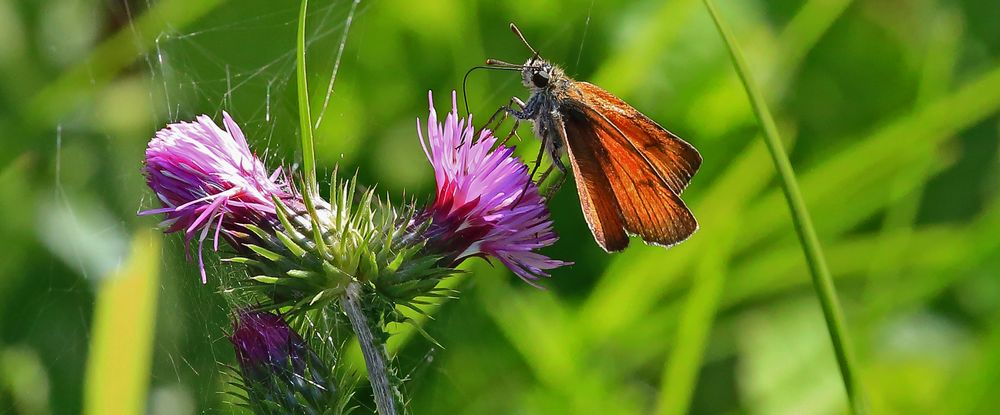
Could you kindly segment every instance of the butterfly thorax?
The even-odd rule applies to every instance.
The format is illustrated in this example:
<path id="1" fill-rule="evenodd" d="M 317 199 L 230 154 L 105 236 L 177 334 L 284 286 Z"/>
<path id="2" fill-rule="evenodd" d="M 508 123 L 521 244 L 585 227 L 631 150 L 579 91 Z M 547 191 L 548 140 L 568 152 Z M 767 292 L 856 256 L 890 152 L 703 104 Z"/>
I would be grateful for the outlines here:
<path id="1" fill-rule="evenodd" d="M 561 124 L 560 115 L 560 110 L 568 96 L 574 82 L 571 78 L 567 77 L 562 69 L 544 60 L 534 57 L 526 62 L 522 71 L 522 82 L 529 90 L 531 94 L 523 109 L 514 115 L 521 119 L 529 120 L 533 123 L 536 136 L 543 138 L 549 152 L 555 157 L 560 157 L 564 144 L 558 133 Z"/>

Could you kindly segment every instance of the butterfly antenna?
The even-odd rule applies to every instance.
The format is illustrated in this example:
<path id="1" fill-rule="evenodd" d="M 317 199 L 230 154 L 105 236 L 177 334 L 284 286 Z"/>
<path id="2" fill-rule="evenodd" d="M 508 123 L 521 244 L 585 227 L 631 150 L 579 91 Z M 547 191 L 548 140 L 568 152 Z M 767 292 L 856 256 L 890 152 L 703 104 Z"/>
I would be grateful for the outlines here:
<path id="1" fill-rule="evenodd" d="M 485 62 L 486 68 L 491 69 L 523 70 L 524 66 L 525 65 L 521 65 L 510 63 L 496 59 L 489 58 Z"/>
<path id="2" fill-rule="evenodd" d="M 516 65 L 492 59 L 488 59 L 486 62 L 486 66 L 477 66 L 473 67 L 466 72 L 463 78 L 462 86 L 463 94 L 463 99 L 465 102 L 466 117 L 470 112 L 467 96 L 467 84 L 470 74 L 478 69 L 499 70 L 519 71 L 524 67 L 521 65 Z"/>
<path id="3" fill-rule="evenodd" d="M 470 114 L 470 110 L 468 101 L 467 90 L 467 84 L 469 76 L 472 72 L 481 67 L 473 67 L 466 72 L 463 78 L 462 86 L 463 98 L 465 108 L 466 112 L 466 118 Z"/>
<path id="4" fill-rule="evenodd" d="M 539 58 L 539 54 L 529 43 L 525 38 L 522 33 L 519 29 L 514 23 L 510 23 L 510 28 L 512 31 L 522 42 L 533 54 L 532 60 Z"/>

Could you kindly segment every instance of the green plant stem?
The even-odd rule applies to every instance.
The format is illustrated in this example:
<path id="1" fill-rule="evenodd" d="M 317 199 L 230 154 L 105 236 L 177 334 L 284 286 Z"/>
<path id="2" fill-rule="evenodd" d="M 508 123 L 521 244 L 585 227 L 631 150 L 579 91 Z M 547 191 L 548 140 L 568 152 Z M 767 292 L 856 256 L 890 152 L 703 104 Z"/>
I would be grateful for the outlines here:
<path id="1" fill-rule="evenodd" d="M 297 89 L 302 147 L 303 169 L 305 177 L 304 179 L 306 190 L 314 194 L 318 194 L 316 167 L 315 163 L 313 128 L 308 89 L 305 54 L 306 54 L 305 30 L 308 5 L 308 0 L 302 0 L 298 20 L 296 61 Z"/>
<path id="2" fill-rule="evenodd" d="M 855 414 L 868 414 L 866 401 L 858 376 L 844 317 L 836 295 L 836 291 L 817 236 L 801 194 L 790 162 L 784 150 L 773 118 L 761 93 L 758 89 L 731 32 L 721 19 L 711 0 L 703 0 L 717 28 L 724 39 L 736 70 L 745 88 L 756 116 L 764 132 L 764 139 L 780 178 L 781 185 L 791 212 L 792 218 L 812 276 L 812 281 L 821 305 L 851 407 Z"/>
<path id="3" fill-rule="evenodd" d="M 353 280 L 347 287 L 341 299 L 342 306 L 358 339 L 365 362 L 370 383 L 372 387 L 377 411 L 381 415 L 397 415 L 394 396 L 396 395 L 393 387 L 389 380 L 386 362 L 386 353 L 384 345 L 379 342 L 373 334 L 369 323 L 363 309 L 361 285 Z"/>

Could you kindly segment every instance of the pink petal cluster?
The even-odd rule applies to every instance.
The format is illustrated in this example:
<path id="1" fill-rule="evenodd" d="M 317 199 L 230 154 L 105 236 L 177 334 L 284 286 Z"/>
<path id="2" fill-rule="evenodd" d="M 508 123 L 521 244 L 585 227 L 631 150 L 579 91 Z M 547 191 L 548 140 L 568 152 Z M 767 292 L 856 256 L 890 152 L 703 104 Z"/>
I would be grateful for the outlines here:
<path id="1" fill-rule="evenodd" d="M 554 243 L 558 238 L 553 229 L 548 210 L 529 174 L 527 165 L 514 155 L 514 148 L 496 144 L 498 139 L 485 129 L 476 138 L 471 119 L 459 119 L 454 91 L 452 95 L 453 107 L 443 124 L 439 123 L 430 93 L 430 111 L 425 138 L 418 118 L 418 133 L 425 153 L 434 168 L 437 192 L 433 204 L 425 209 L 425 215 L 431 216 L 431 226 L 428 231 L 429 242 L 457 263 L 472 256 L 490 256 L 496 258 L 521 278 L 530 283 L 538 278 L 550 276 L 547 271 L 570 263 L 551 259 L 534 251 Z"/>
<path id="2" fill-rule="evenodd" d="M 241 130 L 227 113 L 223 113 L 224 131 L 206 115 L 199 116 L 196 122 L 182 122 L 171 124 L 157 132 L 148 145 L 145 155 L 144 172 L 148 186 L 153 189 L 163 208 L 141 211 L 139 215 L 164 214 L 166 218 L 161 224 L 167 233 L 184 231 L 186 248 L 194 239 L 198 239 L 198 259 L 203 283 L 207 281 L 202 254 L 202 246 L 211 231 L 213 235 L 213 249 L 217 250 L 220 233 L 231 241 L 232 232 L 241 230 L 240 224 L 253 224 L 264 227 L 277 220 L 273 197 L 286 198 L 294 193 L 282 176 L 280 169 L 268 175 L 262 162 L 249 150 L 247 142 Z"/>

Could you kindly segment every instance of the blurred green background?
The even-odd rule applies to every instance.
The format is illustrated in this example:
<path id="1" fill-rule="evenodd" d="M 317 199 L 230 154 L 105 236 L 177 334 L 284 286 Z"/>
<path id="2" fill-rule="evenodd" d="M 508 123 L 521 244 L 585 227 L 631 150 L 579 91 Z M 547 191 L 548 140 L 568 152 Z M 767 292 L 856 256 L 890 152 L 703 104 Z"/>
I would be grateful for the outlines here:
<path id="1" fill-rule="evenodd" d="M 515 2 L 313 1 L 310 6 L 308 64 L 321 167 L 327 176 L 336 163 L 401 201 L 404 193 L 426 201 L 434 182 L 414 132 L 414 118 L 427 118 L 427 91 L 433 89 L 441 112 L 467 69 L 491 57 L 520 63 L 529 54 L 506 26 L 516 21 L 543 56 L 562 65 L 572 77 L 602 85 L 699 148 L 706 162 L 684 196 L 703 226 L 689 242 L 669 250 L 635 244 L 622 254 L 605 255 L 590 238 L 571 184 L 550 205 L 561 240 L 545 253 L 577 264 L 556 271 L 544 291 L 531 288 L 506 271 L 475 260 L 468 276 L 454 282 L 464 294 L 440 306 L 425 327 L 446 349 L 439 349 L 404 328 L 389 342 L 408 381 L 404 387 L 414 413 L 629 414 L 837 414 L 848 409 L 827 333 L 792 225 L 750 107 L 715 28 L 699 0 Z M 213 278 L 203 287 L 177 236 L 160 236 L 154 219 L 134 215 L 156 205 L 140 174 L 144 145 L 167 122 L 230 111 L 269 166 L 292 165 L 299 156 L 293 69 L 297 3 L 262 0 L 0 0 L 0 370 L 0 413 L 34 414 L 117 413 L 185 414 L 234 412 L 220 364 L 235 362 L 226 336 L 227 310 Z M 1000 211 L 998 143 L 1000 136 L 1000 7 L 992 0 L 718 0 L 717 5 L 732 27 L 774 111 L 837 282 L 872 410 L 876 413 L 991 413 L 1000 399 Z M 469 104 L 481 121 L 512 95 L 526 96 L 515 74 L 476 71 L 469 79 Z M 519 152 L 533 158 L 538 143 L 523 129 Z M 210 256 L 210 273 L 238 272 Z"/>

